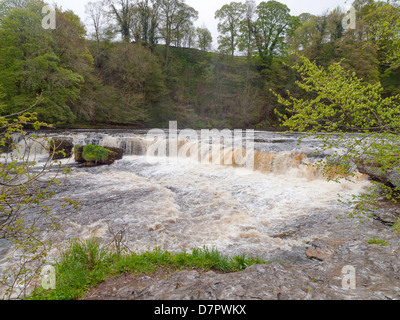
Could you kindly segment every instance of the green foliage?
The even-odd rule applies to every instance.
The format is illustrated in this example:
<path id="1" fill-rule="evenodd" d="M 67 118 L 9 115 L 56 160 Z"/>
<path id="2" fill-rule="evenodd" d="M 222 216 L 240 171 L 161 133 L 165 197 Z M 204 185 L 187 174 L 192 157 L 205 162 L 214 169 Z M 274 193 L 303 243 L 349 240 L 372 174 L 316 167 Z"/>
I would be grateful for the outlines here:
<path id="1" fill-rule="evenodd" d="M 121 107 L 115 111 L 112 120 L 119 123 L 142 124 L 157 121 L 162 114 L 162 103 L 166 93 L 165 78 L 159 60 L 147 49 L 142 46 L 132 44 L 122 43 L 115 46 L 110 52 L 108 61 L 104 64 L 103 73 L 107 80 L 106 85 L 114 87 L 116 91 L 120 96 Z"/>
<path id="2" fill-rule="evenodd" d="M 83 150 L 82 155 L 85 160 L 89 162 L 98 162 L 105 161 L 107 158 L 110 152 L 110 150 L 104 148 L 96 145 L 86 145 Z"/>
<path id="3" fill-rule="evenodd" d="M 285 38 L 292 35 L 299 24 L 298 18 L 290 15 L 290 9 L 285 5 L 277 1 L 271 1 L 265 2 L 263 1 L 258 5 L 256 10 L 258 18 L 257 19 L 254 26 L 255 30 L 255 40 L 259 56 L 264 66 L 269 67 L 276 56 L 284 56 L 287 52 L 287 43 L 285 42 Z"/>
<path id="4" fill-rule="evenodd" d="M 310 99 L 299 99 L 292 97 L 285 99 L 278 95 L 279 102 L 287 107 L 292 116 L 290 118 L 284 115 L 284 125 L 298 131 L 337 133 L 348 131 L 369 133 L 372 131 L 383 130 L 392 134 L 397 133 L 400 123 L 398 104 L 400 96 L 382 97 L 381 93 L 383 89 L 380 83 L 366 84 L 354 74 L 344 69 L 339 63 L 333 64 L 326 70 L 304 57 L 301 57 L 302 64 L 298 64 L 293 67 L 300 74 L 302 81 L 295 82 L 305 93 L 309 93 Z"/>
<path id="5" fill-rule="evenodd" d="M 231 257 L 225 256 L 215 249 L 202 248 L 204 249 L 195 248 L 189 253 L 183 252 L 177 253 L 173 253 L 156 248 L 151 251 L 145 252 L 141 254 L 132 253 L 124 254 L 117 253 L 101 245 L 95 238 L 82 241 L 73 240 L 58 262 L 55 266 L 57 270 L 57 286 L 55 290 L 46 291 L 42 289 L 38 289 L 33 293 L 29 299 L 36 300 L 67 300 L 78 299 L 84 296 L 88 289 L 104 281 L 111 275 L 115 277 L 127 273 L 134 273 L 138 274 L 145 273 L 150 275 L 159 269 L 163 269 L 169 272 L 178 272 L 185 269 L 217 270 L 223 272 L 234 272 L 241 271 L 250 266 L 256 264 L 265 264 L 268 263 L 258 258 L 247 258 L 243 255 Z"/>
<path id="6" fill-rule="evenodd" d="M 46 240 L 41 237 L 45 233 L 52 234 L 60 230 L 60 226 L 52 214 L 49 201 L 53 198 L 60 182 L 59 177 L 68 172 L 63 169 L 60 163 L 51 161 L 52 156 L 45 162 L 40 164 L 40 170 L 38 170 L 34 151 L 28 149 L 28 145 L 42 145 L 49 149 L 49 140 L 44 137 L 38 137 L 33 134 L 28 135 L 24 128 L 29 126 L 37 130 L 48 125 L 38 121 L 36 114 L 27 112 L 0 117 L 0 147 L 9 151 L 0 155 L 0 239 L 8 241 L 16 252 L 16 258 L 7 270 L 3 270 L 3 274 L 0 278 L 0 286 L 5 290 L 3 299 L 23 297 L 30 282 L 37 277 L 41 267 L 46 263 L 47 256 L 52 247 L 51 236 Z M 11 135 L 18 135 L 22 137 L 22 141 L 17 145 L 13 140 Z M 64 199 L 63 207 L 69 205 L 76 206 L 77 204 L 69 199 Z M 53 170 L 53 174 L 48 173 Z"/>
<path id="7" fill-rule="evenodd" d="M 240 21 L 239 32 L 238 48 L 240 52 L 245 52 L 248 59 L 250 59 L 253 55 L 255 47 L 254 26 L 254 21 L 256 6 L 255 0 L 247 0 L 243 6 L 244 11 L 243 14 L 243 19 Z"/>
<path id="8" fill-rule="evenodd" d="M 233 56 L 237 48 L 239 40 L 239 35 L 240 23 L 243 19 L 243 15 L 245 11 L 245 5 L 239 2 L 232 2 L 225 5 L 220 9 L 215 12 L 215 18 L 220 20 L 220 23 L 218 23 L 218 30 L 221 34 L 218 40 L 220 45 L 219 48 L 222 52 L 228 52 Z"/>
<path id="9" fill-rule="evenodd" d="M 380 81 L 383 89 L 382 97 L 398 95 L 400 81 L 397 57 L 399 53 L 398 24 L 400 14 L 397 4 L 391 2 L 357 1 L 357 29 L 345 31 L 341 25 L 344 12 L 339 7 L 319 16 L 307 14 L 294 17 L 287 6 L 277 1 L 264 1 L 258 4 L 251 0 L 244 3 L 232 2 L 221 7 L 215 14 L 219 22 L 221 55 L 210 53 L 212 38 L 206 26 L 194 30 L 193 23 L 197 16 L 197 11 L 180 0 L 111 1 L 106 4 L 92 4 L 92 23 L 106 22 L 104 11 L 111 10 L 111 15 L 124 39 L 134 39 L 136 43 L 110 41 L 114 38 L 105 32 L 116 25 L 97 25 L 96 41 L 87 41 L 85 28 L 75 13 L 57 8 L 57 30 L 43 30 L 41 23 L 43 2 L 34 0 L 3 0 L 0 6 L 0 79 L 5 95 L 0 98 L 1 114 L 19 112 L 33 104 L 40 95 L 42 99 L 34 107 L 39 119 L 60 126 L 91 126 L 128 125 L 138 127 L 164 127 L 172 119 L 177 119 L 182 126 L 209 127 L 249 127 L 264 129 L 278 125 L 273 109 L 282 110 L 270 92 L 261 92 L 271 89 L 282 95 L 288 89 L 297 97 L 305 92 L 294 87 L 295 73 L 286 66 L 296 60 L 296 56 L 289 55 L 289 49 L 299 52 L 323 67 L 340 62 L 343 69 L 356 73 L 357 77 L 372 85 Z M 191 49 L 181 49 L 181 45 L 192 46 L 196 41 L 203 54 Z M 247 59 L 237 56 L 228 61 L 224 54 L 244 54 Z M 156 34 L 164 38 L 166 45 L 158 45 Z"/>
<path id="10" fill-rule="evenodd" d="M 392 68 L 397 69 L 400 65 L 400 41 L 398 35 L 400 31 L 400 10 L 397 1 L 390 2 L 377 1 L 368 4 L 362 14 L 362 19 L 370 26 L 369 33 L 370 40 L 377 44 L 379 52 L 379 58 L 381 63 L 392 66 Z"/>
<path id="11" fill-rule="evenodd" d="M 73 121 L 74 117 L 69 105 L 78 99 L 80 86 L 83 81 L 83 77 L 67 68 L 60 57 L 53 49 L 54 45 L 54 40 L 51 34 L 42 28 L 41 24 L 42 18 L 36 7 L 32 8 L 15 8 L 8 11 L 0 26 L 0 83 L 6 94 L 1 102 L 8 107 L 0 111 L 2 115 L 21 111 L 27 108 L 35 102 L 39 94 L 42 98 L 35 106 L 39 119 L 56 124 L 60 122 L 64 123 Z"/>
<path id="12" fill-rule="evenodd" d="M 196 29 L 197 39 L 197 45 L 200 50 L 205 51 L 209 51 L 211 48 L 212 42 L 213 40 L 211 32 L 205 27 L 199 27 Z"/>
<path id="13" fill-rule="evenodd" d="M 171 104 L 179 125 L 186 126 L 226 128 L 248 127 L 260 121 L 265 122 L 265 113 L 270 108 L 272 99 L 267 100 L 263 79 L 257 71 L 256 65 L 248 62 L 246 58 L 212 53 L 206 53 L 195 50 L 182 50 L 171 48 L 171 57 L 167 77 L 167 86 L 170 91 Z M 159 54 L 156 49 L 155 54 Z"/>
<path id="14" fill-rule="evenodd" d="M 322 144 L 318 152 L 333 151 L 327 158 L 317 161 L 314 165 L 331 180 L 339 181 L 344 178 L 349 180 L 358 173 L 353 168 L 366 165 L 370 167 L 373 175 L 383 176 L 389 172 L 395 173 L 399 171 L 400 165 L 399 161 L 400 147 L 398 136 L 400 132 L 400 111 L 399 96 L 382 97 L 383 88 L 380 83 L 366 84 L 352 73 L 343 69 L 340 64 L 333 64 L 326 70 L 311 62 L 306 57 L 301 57 L 302 63 L 293 67 L 299 74 L 301 79 L 295 83 L 304 91 L 303 96 L 308 98 L 297 98 L 289 94 L 287 99 L 276 93 L 278 100 L 286 109 L 286 114 L 280 113 L 283 125 L 291 130 L 301 132 L 320 139 Z M 364 214 L 368 208 L 366 204 L 374 202 L 377 197 L 378 189 L 358 199 L 362 203 L 359 207 L 360 214 Z M 394 181 L 395 186 L 387 187 L 383 185 L 378 185 L 384 189 L 386 198 L 396 202 L 399 189 Z"/>

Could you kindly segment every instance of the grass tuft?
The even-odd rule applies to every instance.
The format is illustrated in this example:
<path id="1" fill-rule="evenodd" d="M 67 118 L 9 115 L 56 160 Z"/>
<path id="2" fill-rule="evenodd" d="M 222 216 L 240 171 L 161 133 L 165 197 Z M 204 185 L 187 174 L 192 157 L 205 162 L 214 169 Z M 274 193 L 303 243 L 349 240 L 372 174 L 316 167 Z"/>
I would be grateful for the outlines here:
<path id="1" fill-rule="evenodd" d="M 376 244 L 384 246 L 386 246 L 390 243 L 388 241 L 381 239 L 377 238 L 373 238 L 366 241 L 370 244 Z"/>
<path id="2" fill-rule="evenodd" d="M 150 275 L 161 268 L 178 271 L 186 269 L 214 270 L 226 273 L 241 271 L 254 264 L 267 264 L 267 262 L 257 258 L 248 258 L 243 255 L 231 257 L 225 256 L 215 249 L 203 248 L 196 248 L 189 252 L 174 253 L 156 248 L 152 251 L 139 254 L 135 253 L 123 254 L 102 247 L 96 239 L 91 239 L 84 241 L 73 240 L 67 249 L 61 256 L 55 267 L 57 271 L 56 290 L 45 290 L 38 287 L 31 296 L 29 300 L 74 300 L 82 298 L 88 290 L 112 276 L 117 277 L 125 273 L 146 274 Z"/>

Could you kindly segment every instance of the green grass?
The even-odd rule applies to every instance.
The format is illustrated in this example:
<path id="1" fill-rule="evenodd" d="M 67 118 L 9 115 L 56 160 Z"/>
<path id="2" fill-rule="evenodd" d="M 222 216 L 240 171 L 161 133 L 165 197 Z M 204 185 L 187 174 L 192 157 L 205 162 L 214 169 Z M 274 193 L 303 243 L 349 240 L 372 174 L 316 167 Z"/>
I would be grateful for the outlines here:
<path id="1" fill-rule="evenodd" d="M 386 246 L 390 243 L 389 242 L 385 240 L 377 238 L 373 238 L 367 241 L 370 244 L 376 244 Z"/>
<path id="2" fill-rule="evenodd" d="M 241 271 L 254 264 L 264 264 L 268 263 L 258 258 L 247 258 L 243 255 L 231 257 L 224 256 L 218 250 L 205 248 L 201 249 L 197 248 L 188 253 L 184 252 L 180 253 L 173 253 L 156 248 L 152 251 L 147 252 L 140 254 L 133 253 L 125 254 L 119 254 L 114 251 L 104 248 L 95 239 L 84 241 L 72 241 L 69 247 L 61 256 L 55 267 L 57 271 L 56 281 L 57 285 L 55 290 L 36 289 L 28 299 L 31 300 L 74 300 L 82 298 L 89 289 L 104 281 L 110 277 L 117 277 L 125 273 L 146 274 L 151 274 L 162 268 L 172 272 L 175 272 L 186 269 L 195 269 L 220 271 L 225 273 Z"/>

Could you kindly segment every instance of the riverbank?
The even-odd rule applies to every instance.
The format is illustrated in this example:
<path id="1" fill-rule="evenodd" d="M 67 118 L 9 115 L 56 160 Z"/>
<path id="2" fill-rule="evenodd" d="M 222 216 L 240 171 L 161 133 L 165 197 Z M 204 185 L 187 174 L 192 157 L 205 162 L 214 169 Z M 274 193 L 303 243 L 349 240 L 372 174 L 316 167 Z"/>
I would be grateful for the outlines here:
<path id="1" fill-rule="evenodd" d="M 325 229 L 325 234 L 291 250 L 277 250 L 269 254 L 269 262 L 256 258 L 248 258 L 244 256 L 226 257 L 216 250 L 196 249 L 191 252 L 173 253 L 159 249 L 139 255 L 134 253 L 117 254 L 115 250 L 104 249 L 94 239 L 83 242 L 74 242 L 57 265 L 60 285 L 54 291 L 40 291 L 35 293 L 33 299 L 126 300 L 396 300 L 400 299 L 400 233 L 396 226 L 400 218 L 400 206 L 386 201 L 381 201 L 371 220 L 362 223 L 358 220 L 346 218 L 340 220 L 332 214 L 328 217 L 313 216 L 292 221 L 288 221 L 276 227 L 274 237 L 281 238 L 299 237 L 304 233 L 317 235 L 321 229 Z M 125 249 L 124 244 L 119 242 L 119 249 Z"/>
<path id="2" fill-rule="evenodd" d="M 251 269 L 221 274 L 222 280 L 215 280 L 220 274 L 207 273 L 197 265 L 178 267 L 179 271 L 165 274 L 160 278 L 150 276 L 136 292 L 134 297 L 129 296 L 129 276 L 117 284 L 103 283 L 113 291 L 101 290 L 109 298 L 129 299 L 134 298 L 153 299 L 152 286 L 161 285 L 166 287 L 163 297 L 185 296 L 191 291 L 193 279 L 209 284 L 214 281 L 221 283 L 249 283 L 244 291 L 239 287 L 231 297 L 257 297 L 261 299 L 282 298 L 282 294 L 272 297 L 265 294 L 273 291 L 274 286 L 285 288 L 293 283 L 294 291 L 286 298 L 306 299 L 294 289 L 300 287 L 306 293 L 308 284 L 323 285 L 328 292 L 327 299 L 335 299 L 339 293 L 332 293 L 329 288 L 341 285 L 343 267 L 351 265 L 356 270 L 368 269 L 360 281 L 370 287 L 367 297 L 383 297 L 382 288 L 389 288 L 389 297 L 395 297 L 397 293 L 399 238 L 393 227 L 397 223 L 399 215 L 396 207 L 381 206 L 381 211 L 375 214 L 375 219 L 360 224 L 359 220 L 348 218 L 356 206 L 350 200 L 366 191 L 371 184 L 364 175 L 354 181 L 328 182 L 304 163 L 318 145 L 314 139 L 306 139 L 298 146 L 296 135 L 280 135 L 258 131 L 255 138 L 256 144 L 255 170 L 231 166 L 203 164 L 190 158 L 178 158 L 179 162 L 163 157 L 146 156 L 147 145 L 142 133 L 72 132 L 64 135 L 78 145 L 92 144 L 117 146 L 124 149 L 126 156 L 112 165 L 92 168 L 84 168 L 71 164 L 69 176 L 58 188 L 50 205 L 54 217 L 62 224 L 63 232 L 48 235 L 62 249 L 73 239 L 98 239 L 103 245 L 112 243 L 116 235 L 122 233 L 124 246 L 139 255 L 159 247 L 161 253 L 169 252 L 178 255 L 191 252 L 193 248 L 217 249 L 223 257 L 239 257 L 241 261 L 255 257 L 264 262 L 268 262 L 266 274 L 275 274 L 278 283 L 267 277 L 260 284 L 260 295 L 252 291 L 258 276 Z M 59 200 L 66 198 L 79 203 L 79 210 L 67 213 Z M 221 284 L 210 298 L 217 298 L 229 288 Z M 100 270 L 102 276 L 125 275 L 123 268 L 116 273 Z M 185 283 L 180 280 L 171 287 L 166 281 L 175 281 L 181 275 L 189 281 Z M 100 281 L 83 285 L 86 290 Z M 174 292 L 176 286 L 190 291 Z M 58 259 L 58 252 L 52 252 L 51 258 Z M 78 279 L 92 278 L 82 274 Z M 200 297 L 200 291 L 196 291 L 193 297 Z M 9 263 L 4 251 L 4 263 Z M 357 293 L 354 298 L 365 297 Z M 160 271 L 156 264 L 153 270 Z M 146 273 L 137 276 L 149 277 Z M 287 272 L 288 277 L 280 277 Z"/>
<path id="3" fill-rule="evenodd" d="M 295 237 L 315 229 L 326 229 L 325 235 L 290 251 L 276 252 L 270 256 L 272 264 L 255 264 L 240 272 L 219 273 L 215 270 L 207 272 L 188 269 L 176 272 L 167 273 L 160 269 L 152 275 L 144 274 L 125 274 L 120 277 L 111 279 L 88 291 L 83 299 L 89 300 L 250 300 L 400 300 L 400 233 L 393 228 L 392 222 L 396 222 L 400 217 L 400 206 L 383 201 L 375 213 L 374 218 L 361 224 L 353 219 L 338 220 L 332 215 L 324 221 L 317 216 L 286 223 L 277 228 L 277 237 Z M 351 277 L 354 269 L 354 281 Z"/>

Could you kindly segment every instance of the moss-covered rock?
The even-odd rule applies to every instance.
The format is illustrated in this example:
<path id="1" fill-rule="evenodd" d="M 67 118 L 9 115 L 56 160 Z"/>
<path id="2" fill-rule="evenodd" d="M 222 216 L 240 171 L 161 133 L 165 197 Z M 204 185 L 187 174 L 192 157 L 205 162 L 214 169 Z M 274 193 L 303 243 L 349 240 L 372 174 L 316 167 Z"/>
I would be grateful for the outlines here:
<path id="1" fill-rule="evenodd" d="M 120 148 L 106 147 L 102 147 L 95 145 L 88 145 L 84 146 L 75 146 L 75 161 L 80 163 L 85 166 L 109 165 L 113 163 L 117 160 L 122 159 L 124 151 Z"/>

